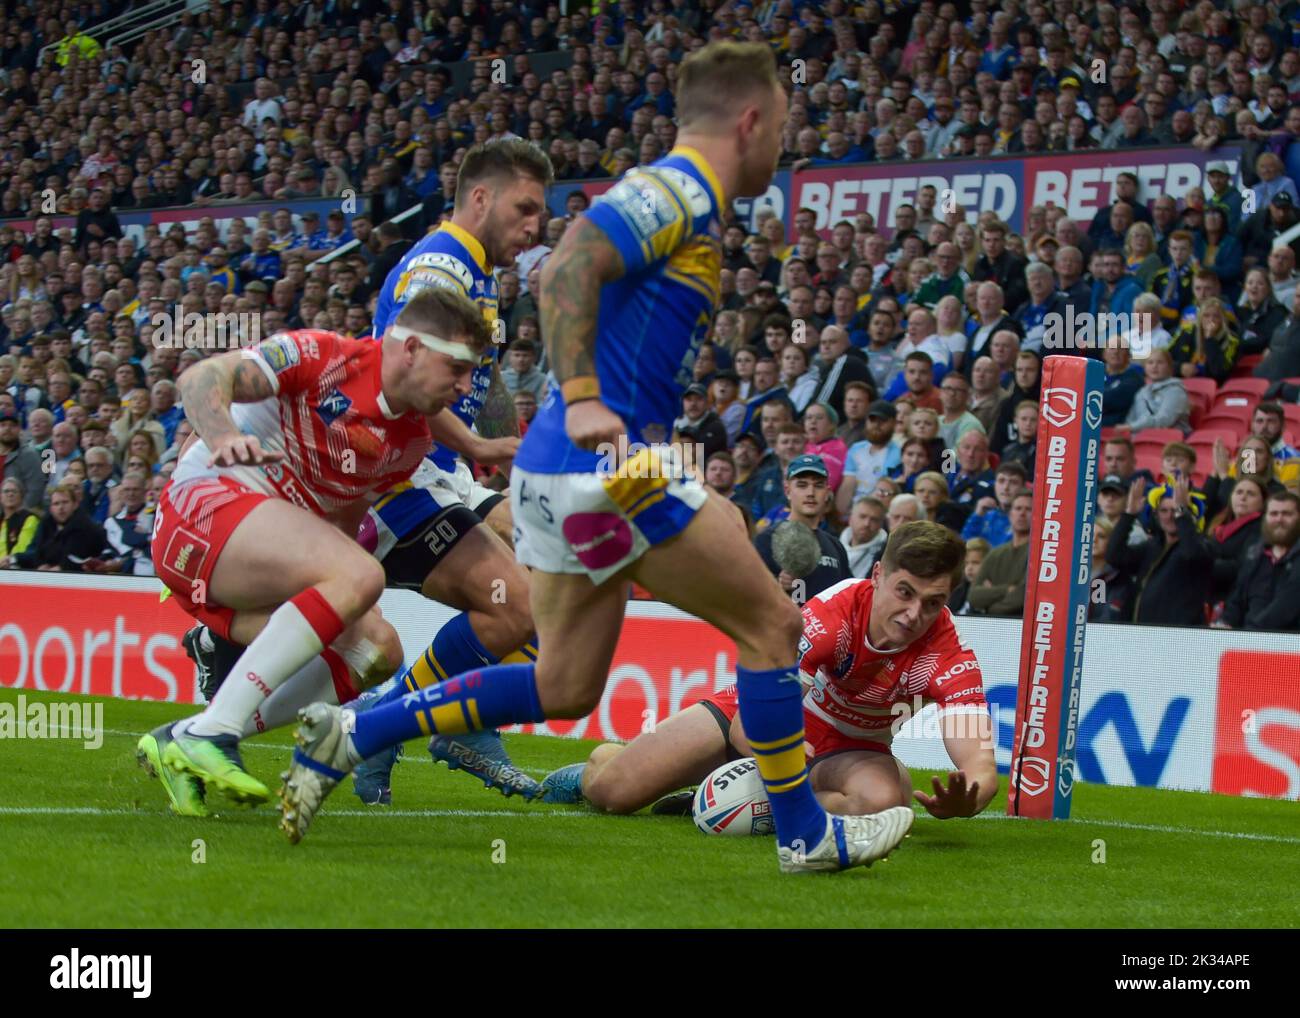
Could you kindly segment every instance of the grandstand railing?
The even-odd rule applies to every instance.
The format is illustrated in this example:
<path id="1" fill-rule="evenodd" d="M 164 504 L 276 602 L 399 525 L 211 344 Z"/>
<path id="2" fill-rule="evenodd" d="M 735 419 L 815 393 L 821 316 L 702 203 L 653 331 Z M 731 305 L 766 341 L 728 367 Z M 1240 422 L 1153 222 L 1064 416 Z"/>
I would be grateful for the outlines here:
<path id="1" fill-rule="evenodd" d="M 86 33 L 99 41 L 105 50 L 140 38 L 149 31 L 167 27 L 180 20 L 181 16 L 193 9 L 195 13 L 210 6 L 208 0 L 197 3 L 193 0 L 155 0 L 96 25 Z M 43 62 L 47 53 L 56 49 L 63 37 L 42 48 L 38 55 L 38 65 Z"/>
<path id="2" fill-rule="evenodd" d="M 327 264 L 337 258 L 345 256 L 358 247 L 360 242 L 355 238 L 346 244 L 339 247 L 317 260 L 315 264 Z M 387 221 L 396 224 L 400 224 L 420 213 L 422 209 L 422 204 L 417 204 L 398 214 Z M 377 227 L 382 224 L 374 223 L 373 226 Z"/>

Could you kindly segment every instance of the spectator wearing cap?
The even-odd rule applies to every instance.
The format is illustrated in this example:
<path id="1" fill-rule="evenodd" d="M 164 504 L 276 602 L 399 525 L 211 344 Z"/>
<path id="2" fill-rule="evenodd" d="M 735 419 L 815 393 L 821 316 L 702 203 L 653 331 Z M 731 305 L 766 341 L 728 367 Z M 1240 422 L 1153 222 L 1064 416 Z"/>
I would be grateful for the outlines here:
<path id="1" fill-rule="evenodd" d="M 988 553 L 969 589 L 967 597 L 971 613 L 1007 617 L 1023 616 L 1032 520 L 1033 495 L 1029 490 L 1022 490 L 1013 497 L 1009 513 L 1011 530 L 1011 539 Z"/>
<path id="2" fill-rule="evenodd" d="M 875 400 L 867 410 L 864 439 L 850 446 L 846 454 L 844 476 L 837 490 L 837 505 L 841 513 L 846 513 L 854 501 L 872 493 L 881 477 L 886 476 L 900 464 L 900 447 L 892 441 L 897 423 L 896 408 L 886 400 Z"/>
<path id="3" fill-rule="evenodd" d="M 743 431 L 738 437 L 732 452 L 736 473 L 734 489 L 730 499 L 748 512 L 753 519 L 762 514 L 754 512 L 758 505 L 780 502 L 783 480 L 780 465 L 774 450 L 765 448 L 762 436 Z"/>
<path id="4" fill-rule="evenodd" d="M 1244 222 L 1239 235 L 1243 248 L 1243 264 L 1247 267 L 1265 262 L 1279 237 L 1300 222 L 1300 213 L 1297 209 L 1297 201 L 1288 190 L 1280 190 Z M 1300 245 L 1300 238 L 1290 241 L 1293 254 Z M 1286 183 L 1293 183 L 1288 176 Z"/>
<path id="5" fill-rule="evenodd" d="M 683 413 L 674 423 L 674 439 L 699 444 L 702 452 L 697 461 L 706 463 L 711 454 L 727 449 L 727 435 L 725 426 L 719 416 L 708 407 L 707 387 L 699 383 L 692 383 L 685 391 L 682 398 Z"/>
<path id="6" fill-rule="evenodd" d="M 1227 163 L 1217 159 L 1206 165 L 1206 177 L 1210 187 L 1210 193 L 1206 195 L 1206 210 L 1213 206 L 1224 210 L 1227 220 L 1227 231 L 1235 234 L 1241 225 L 1242 203 L 1241 193 L 1232 186 L 1230 169 Z"/>
<path id="7" fill-rule="evenodd" d="M 1237 584 L 1226 603 L 1220 625 L 1228 629 L 1300 631 L 1300 496 L 1288 491 L 1270 495 L 1265 506 L 1259 542 L 1251 545 L 1245 554 Z"/>
<path id="8" fill-rule="evenodd" d="M 881 501 L 872 496 L 863 496 L 853 502 L 848 518 L 848 524 L 842 531 L 839 539 L 844 548 L 852 576 L 862 579 L 868 578 L 874 562 L 881 557 L 888 535 L 884 527 L 887 508 Z"/>
<path id="9" fill-rule="evenodd" d="M 852 577 L 848 556 L 842 543 L 823 528 L 822 524 L 832 507 L 832 491 L 828 481 L 828 468 L 820 456 L 802 455 L 792 460 L 786 470 L 784 489 L 787 505 L 785 513 L 790 520 L 809 529 L 817 539 L 821 552 L 817 565 L 812 572 L 802 577 L 791 576 L 780 567 L 773 554 L 774 526 L 770 525 L 761 530 L 755 540 L 755 547 L 769 570 L 787 592 L 802 594 L 801 601 L 817 595 L 835 584 Z"/>
<path id="10" fill-rule="evenodd" d="M 12 410 L 0 411 L 0 480 L 15 479 L 23 488 L 25 504 L 28 508 L 38 507 L 42 502 L 47 479 L 43 470 L 41 454 L 29 444 L 23 443 L 21 425 L 17 413 Z"/>
<path id="11" fill-rule="evenodd" d="M 511 395 L 521 391 L 527 391 L 540 401 L 546 389 L 546 375 L 536 366 L 537 348 L 535 343 L 528 339 L 518 339 L 510 345 L 507 355 L 506 365 L 501 368 L 502 379 Z"/>

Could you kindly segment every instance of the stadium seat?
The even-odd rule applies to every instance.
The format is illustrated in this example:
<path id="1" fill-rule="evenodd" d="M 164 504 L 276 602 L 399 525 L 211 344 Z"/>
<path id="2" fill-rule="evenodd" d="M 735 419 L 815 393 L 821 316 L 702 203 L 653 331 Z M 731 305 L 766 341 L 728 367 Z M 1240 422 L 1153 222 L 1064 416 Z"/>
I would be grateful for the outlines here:
<path id="1" fill-rule="evenodd" d="M 1213 466 L 1213 454 L 1215 442 L 1220 438 L 1224 441 L 1230 456 L 1234 456 L 1240 443 L 1240 436 L 1232 432 L 1212 429 L 1208 430 L 1198 430 L 1188 437 L 1187 442 L 1196 452 L 1198 469 L 1208 472 L 1209 468 Z"/>
<path id="2" fill-rule="evenodd" d="M 1214 401 L 1210 409 L 1211 414 L 1222 410 L 1232 413 L 1241 413 L 1248 419 L 1253 413 L 1253 408 L 1259 401 L 1258 397 L 1239 391 L 1221 392 Z"/>
<path id="3" fill-rule="evenodd" d="M 1250 354 L 1240 358 L 1232 370 L 1229 382 L 1237 380 L 1264 381 L 1252 378 L 1253 371 L 1262 359 L 1262 354 Z"/>
<path id="4" fill-rule="evenodd" d="M 1207 405 L 1212 403 L 1218 391 L 1218 387 L 1213 379 L 1197 377 L 1182 379 L 1185 389 L 1191 398 L 1194 393 L 1204 397 Z"/>
<path id="5" fill-rule="evenodd" d="M 1249 432 L 1250 408 L 1226 408 L 1220 407 L 1212 410 L 1201 420 L 1199 430 L 1227 431 L 1239 437 L 1243 437 Z"/>
<path id="6" fill-rule="evenodd" d="M 1116 436 L 1120 433 L 1116 427 L 1112 426 L 1110 427 L 1104 427 L 1100 429 L 1100 440 L 1103 442 L 1107 441 Z"/>
<path id="7" fill-rule="evenodd" d="M 1161 448 L 1167 443 L 1175 441 L 1182 441 L 1185 437 L 1182 429 L 1172 428 L 1150 428 L 1134 433 L 1132 437 L 1135 447 L 1141 445 L 1155 445 Z"/>
<path id="8" fill-rule="evenodd" d="M 1210 400 L 1200 393 L 1189 393 L 1190 412 L 1189 417 L 1193 429 L 1198 428 L 1201 420 L 1208 412 L 1210 408 Z"/>
<path id="9" fill-rule="evenodd" d="M 1300 426 L 1300 404 L 1283 404 L 1284 417 L 1288 427 L 1292 425 Z"/>
<path id="10" fill-rule="evenodd" d="M 1162 456 L 1159 448 L 1149 446 L 1140 448 L 1135 448 L 1137 465 L 1138 470 L 1148 470 L 1154 478 L 1160 479 L 1162 472 Z"/>
<path id="11" fill-rule="evenodd" d="M 1250 377 L 1231 377 L 1219 387 L 1218 392 L 1220 396 L 1226 393 L 1246 393 L 1261 399 L 1271 383 L 1266 379 L 1262 379 Z"/>

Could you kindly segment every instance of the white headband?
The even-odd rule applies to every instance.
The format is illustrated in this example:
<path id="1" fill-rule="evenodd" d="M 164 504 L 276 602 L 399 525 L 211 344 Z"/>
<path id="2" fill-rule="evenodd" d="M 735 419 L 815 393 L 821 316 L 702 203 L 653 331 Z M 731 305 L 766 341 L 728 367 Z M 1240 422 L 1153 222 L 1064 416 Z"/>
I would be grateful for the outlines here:
<path id="1" fill-rule="evenodd" d="M 394 325 L 388 330 L 388 334 L 399 340 L 404 340 L 412 337 L 417 339 L 425 346 L 433 351 L 445 354 L 456 360 L 477 363 L 480 358 L 469 345 L 462 343 L 454 343 L 433 335 L 405 327 Z"/>

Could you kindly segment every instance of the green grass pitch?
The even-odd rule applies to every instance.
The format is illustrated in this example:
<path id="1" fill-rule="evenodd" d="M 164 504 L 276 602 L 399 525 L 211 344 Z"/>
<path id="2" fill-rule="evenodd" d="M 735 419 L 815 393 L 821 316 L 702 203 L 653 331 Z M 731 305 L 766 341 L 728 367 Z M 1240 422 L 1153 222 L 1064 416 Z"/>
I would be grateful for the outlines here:
<path id="1" fill-rule="evenodd" d="M 1276 927 L 1296 924 L 1294 865 L 1300 845 L 1295 803 L 1079 784 L 1072 821 L 1057 824 L 1002 819 L 1006 787 L 980 820 L 939 822 L 920 811 L 911 836 L 886 862 L 847 874 L 783 876 L 777 872 L 774 839 L 706 837 L 685 818 L 599 816 L 586 809 L 528 805 L 487 792 L 473 779 L 432 765 L 421 744 L 412 742 L 394 776 L 395 809 L 363 809 L 344 782 L 301 845 L 291 847 L 276 828 L 276 811 L 224 806 L 216 819 L 181 819 L 168 813 L 164 792 L 135 765 L 137 735 L 186 711 L 174 705 L 106 700 L 103 747 L 93 751 L 66 739 L 0 741 L 0 914 L 15 927 L 364 927 L 368 926 L 601 927 L 949 927 Z M 518 735 L 509 739 L 516 761 L 535 774 L 584 758 L 591 743 Z M 245 743 L 249 769 L 274 788 L 288 759 L 291 734 L 287 728 Z M 18 693 L 3 689 L 0 701 L 14 703 Z"/>

